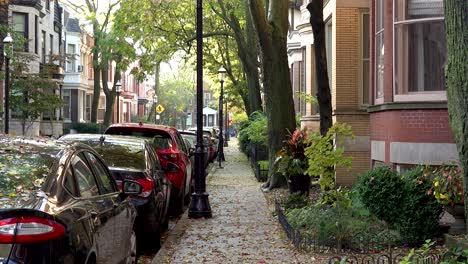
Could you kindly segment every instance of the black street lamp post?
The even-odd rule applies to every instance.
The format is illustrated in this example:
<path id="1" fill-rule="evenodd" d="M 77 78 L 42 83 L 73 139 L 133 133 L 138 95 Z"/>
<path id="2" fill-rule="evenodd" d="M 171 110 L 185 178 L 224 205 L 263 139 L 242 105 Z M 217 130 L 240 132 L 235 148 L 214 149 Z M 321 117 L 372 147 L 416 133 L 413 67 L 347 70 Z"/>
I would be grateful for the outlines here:
<path id="1" fill-rule="evenodd" d="M 115 83 L 116 88 L 117 98 L 117 123 L 120 123 L 120 100 L 121 86 L 121 82 L 119 81 L 117 81 L 116 85 Z"/>
<path id="2" fill-rule="evenodd" d="M 225 109 L 226 113 L 225 118 L 225 127 L 226 133 L 225 131 L 226 138 L 224 142 L 224 146 L 227 147 L 228 147 L 228 141 L 230 140 L 229 129 L 229 123 L 228 106 L 227 99 L 226 97 L 225 104 Z"/>
<path id="3" fill-rule="evenodd" d="M 5 118 L 4 133 L 7 134 L 9 133 L 9 105 L 10 83 L 10 65 L 9 67 L 10 60 L 8 52 L 4 52 L 5 56 L 5 85 L 4 92 L 5 90 L 4 101 L 4 110 Z M 3 45 L 4 51 L 7 46 L 8 46 L 13 42 L 13 38 L 11 36 L 8 32 L 6 36 L 3 41 L 4 47 Z"/>
<path id="4" fill-rule="evenodd" d="M 219 109 L 218 113 L 219 117 L 219 130 L 220 128 L 219 134 L 218 155 L 219 168 L 222 168 L 222 161 L 225 161 L 224 153 L 223 149 L 224 145 L 223 125 L 223 102 L 224 92 L 223 88 L 224 80 L 226 75 L 226 71 L 222 65 L 218 72 L 219 74 L 219 80 L 221 85 L 221 89 L 219 99 Z"/>
<path id="5" fill-rule="evenodd" d="M 204 163 L 203 127 L 203 71 L 202 66 L 203 68 L 203 37 L 202 33 L 203 23 L 202 0 L 197 0 L 196 13 L 196 30 L 197 52 L 197 98 L 196 96 L 197 110 L 197 130 L 196 137 L 197 139 L 195 155 L 195 190 L 192 194 L 192 198 L 188 214 L 189 218 L 199 218 L 203 217 L 208 218 L 212 218 L 212 213 L 208 197 L 209 196 L 206 190 L 206 179 Z"/>

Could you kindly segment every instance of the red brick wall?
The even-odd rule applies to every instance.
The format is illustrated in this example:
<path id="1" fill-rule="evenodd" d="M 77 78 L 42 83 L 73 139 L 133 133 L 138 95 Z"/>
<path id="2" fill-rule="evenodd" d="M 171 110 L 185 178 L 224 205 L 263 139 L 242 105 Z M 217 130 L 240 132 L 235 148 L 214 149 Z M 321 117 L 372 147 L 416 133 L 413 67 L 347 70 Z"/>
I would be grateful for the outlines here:
<path id="1" fill-rule="evenodd" d="M 449 124 L 448 113 L 446 109 L 426 109 L 424 110 L 404 110 L 377 112 L 370 115 L 371 123 L 371 140 L 385 141 L 390 142 L 404 142 L 427 143 L 454 143 L 453 136 Z"/>

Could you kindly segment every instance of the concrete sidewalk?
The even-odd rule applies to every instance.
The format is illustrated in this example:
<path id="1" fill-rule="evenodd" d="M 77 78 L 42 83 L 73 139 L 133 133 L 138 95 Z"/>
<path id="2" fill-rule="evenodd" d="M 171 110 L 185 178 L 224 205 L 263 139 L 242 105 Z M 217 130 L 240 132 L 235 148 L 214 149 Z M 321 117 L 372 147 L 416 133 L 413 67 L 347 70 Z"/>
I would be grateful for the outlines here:
<path id="1" fill-rule="evenodd" d="M 306 263 L 288 241 L 277 221 L 268 210 L 265 198 L 260 189 L 261 184 L 257 182 L 246 158 L 238 149 L 237 141 L 234 137 L 229 143 L 230 147 L 225 148 L 226 161 L 223 165 L 225 169 L 218 169 L 216 164 L 208 177 L 207 182 L 207 190 L 210 195 L 210 199 L 213 215 L 212 219 L 187 219 L 187 211 L 169 236 L 166 242 L 151 263 Z"/>

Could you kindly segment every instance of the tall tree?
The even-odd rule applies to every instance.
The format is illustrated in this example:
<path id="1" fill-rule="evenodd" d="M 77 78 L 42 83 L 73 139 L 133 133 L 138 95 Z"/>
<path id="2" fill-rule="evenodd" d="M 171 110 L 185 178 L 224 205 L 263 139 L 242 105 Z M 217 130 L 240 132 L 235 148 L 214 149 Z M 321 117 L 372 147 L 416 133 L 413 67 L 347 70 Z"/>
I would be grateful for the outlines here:
<path id="1" fill-rule="evenodd" d="M 294 107 L 291 82 L 287 54 L 287 37 L 289 25 L 288 18 L 288 12 L 289 0 L 284 0 L 268 1 L 265 6 L 263 0 L 247 0 L 255 31 L 256 32 L 261 50 L 261 60 L 266 103 L 266 112 L 268 120 L 268 137 L 270 166 L 269 173 L 269 178 L 266 186 L 269 188 L 277 187 L 281 182 L 282 177 L 274 172 L 273 165 L 277 151 L 279 151 L 289 131 L 293 131 L 296 127 Z"/>
<path id="2" fill-rule="evenodd" d="M 310 23 L 313 29 L 316 72 L 318 86 L 317 101 L 319 106 L 320 120 L 320 132 L 322 136 L 325 136 L 332 125 L 332 110 L 331 93 L 329 84 L 329 80 L 327 68 L 326 48 L 325 39 L 325 24 L 323 18 L 323 0 L 314 0 L 307 5 L 307 8 L 310 13 Z"/>
<path id="3" fill-rule="evenodd" d="M 259 76 L 258 67 L 259 67 L 258 58 L 258 52 L 255 33 L 254 31 L 253 24 L 246 1 L 242 2 L 238 2 L 226 3 L 222 0 L 217 0 L 219 11 L 213 2 L 211 5 L 211 9 L 224 20 L 228 27 L 232 30 L 234 39 L 237 45 L 237 55 L 242 64 L 243 69 L 247 85 L 246 102 L 245 108 L 248 115 L 256 111 L 262 111 Z M 242 27 L 241 22 L 246 25 Z M 244 18 L 242 22 L 239 18 Z"/>
<path id="4" fill-rule="evenodd" d="M 447 50 L 446 81 L 448 108 L 451 126 L 456 142 L 459 155 L 459 160 L 463 171 L 464 179 L 464 194 L 465 216 L 468 220 L 468 60 L 468 49 L 467 45 L 468 41 L 468 4 L 466 0 L 444 0 L 445 23 Z"/>

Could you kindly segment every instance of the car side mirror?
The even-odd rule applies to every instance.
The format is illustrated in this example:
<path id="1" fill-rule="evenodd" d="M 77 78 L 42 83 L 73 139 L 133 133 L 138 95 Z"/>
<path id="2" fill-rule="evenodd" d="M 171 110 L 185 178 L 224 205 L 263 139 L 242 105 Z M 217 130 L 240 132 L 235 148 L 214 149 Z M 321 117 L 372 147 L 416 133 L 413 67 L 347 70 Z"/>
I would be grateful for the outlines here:
<path id="1" fill-rule="evenodd" d="M 138 195 L 142 193 L 142 188 L 143 188 L 141 184 L 137 182 L 133 181 L 123 181 L 122 186 L 122 193 L 126 195 Z"/>

